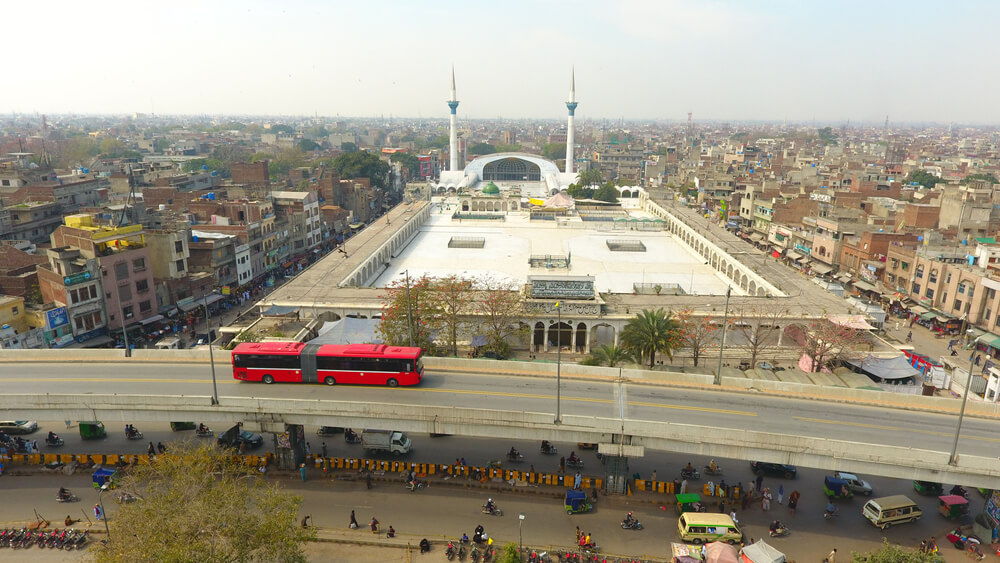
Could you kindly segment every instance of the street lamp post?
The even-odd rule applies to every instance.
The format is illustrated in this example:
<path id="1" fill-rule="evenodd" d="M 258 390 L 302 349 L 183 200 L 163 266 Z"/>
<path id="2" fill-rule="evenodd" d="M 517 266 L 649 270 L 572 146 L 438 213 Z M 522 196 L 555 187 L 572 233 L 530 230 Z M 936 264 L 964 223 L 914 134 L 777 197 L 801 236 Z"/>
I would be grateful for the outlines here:
<path id="1" fill-rule="evenodd" d="M 732 287 L 727 287 L 726 300 L 723 325 L 720 346 L 718 365 L 717 373 L 716 374 L 714 384 L 721 385 L 721 373 L 723 357 L 723 353 L 725 346 L 726 333 L 728 321 L 728 310 Z"/>
<path id="2" fill-rule="evenodd" d="M 407 317 L 408 335 L 409 346 L 413 348 L 413 334 L 412 313 L 412 309 L 410 295 L 410 282 L 407 269 L 405 272 L 406 280 Z"/>
<path id="3" fill-rule="evenodd" d="M 207 333 L 208 347 L 210 355 L 210 362 L 212 377 L 213 388 L 212 405 L 219 405 L 216 376 L 212 343 L 212 338 L 211 319 L 207 301 L 207 293 L 203 298 L 203 302 L 206 314 Z"/>
<path id="4" fill-rule="evenodd" d="M 106 483 L 99 488 L 99 505 L 101 510 L 101 514 L 105 524 L 107 541 L 111 542 L 110 541 L 110 532 L 108 522 L 108 516 L 105 510 L 103 503 L 103 493 L 108 489 L 108 483 Z"/>
<path id="5" fill-rule="evenodd" d="M 561 313 L 560 302 L 557 301 L 555 305 L 557 312 L 557 400 L 555 421 L 556 425 L 561 423 L 561 329 Z"/>
<path id="6" fill-rule="evenodd" d="M 981 336 L 972 341 L 972 352 L 970 356 L 970 363 L 961 407 L 949 461 L 949 465 L 957 465 L 958 459 L 957 450 L 961 429 L 970 389 L 975 357 L 978 349 L 978 345 L 979 339 L 983 337 Z"/>
<path id="7" fill-rule="evenodd" d="M 521 559 L 521 555 L 523 552 L 523 546 L 522 525 L 525 518 L 525 513 L 519 513 L 519 550 L 518 552 L 519 556 L 519 560 Z"/>

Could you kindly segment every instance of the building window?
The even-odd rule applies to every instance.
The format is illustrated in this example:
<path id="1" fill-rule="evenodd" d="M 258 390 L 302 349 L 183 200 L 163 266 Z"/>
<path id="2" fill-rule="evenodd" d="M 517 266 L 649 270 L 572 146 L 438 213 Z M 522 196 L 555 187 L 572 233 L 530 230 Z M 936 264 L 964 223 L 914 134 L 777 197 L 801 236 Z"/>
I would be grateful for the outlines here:
<path id="1" fill-rule="evenodd" d="M 931 270 L 928 281 L 931 283 L 936 283 L 937 281 L 938 272 L 935 268 L 935 270 Z"/>
<path id="2" fill-rule="evenodd" d="M 145 262 L 144 258 L 140 258 L 133 260 L 133 270 L 137 272 L 144 271 L 146 269 Z"/>
<path id="3" fill-rule="evenodd" d="M 957 293 L 961 294 L 965 294 L 966 287 L 965 283 L 959 283 L 957 287 Z M 950 281 L 951 280 L 946 280 L 946 282 Z M 948 277 L 950 278 L 950 273 Z"/>
<path id="4" fill-rule="evenodd" d="M 183 253 L 183 242 L 181 241 L 175 241 L 175 253 L 179 254 Z"/>
<path id="5" fill-rule="evenodd" d="M 182 260 L 177 260 L 175 263 L 175 267 L 178 272 L 182 272 L 185 270 L 184 265 L 184 261 Z"/>
<path id="6" fill-rule="evenodd" d="M 922 278 L 923 277 L 924 269 L 922 265 L 918 265 L 916 268 L 915 272 L 915 276 L 918 278 Z"/>
<path id="7" fill-rule="evenodd" d="M 962 301 L 956 299 L 954 303 L 954 305 L 953 309 L 956 310 L 961 310 L 962 305 Z"/>
<path id="8" fill-rule="evenodd" d="M 990 308 L 986 308 L 984 312 L 984 319 L 988 321 L 990 319 L 991 315 L 991 310 Z"/>
<path id="9" fill-rule="evenodd" d="M 902 262 L 901 263 L 901 269 L 905 271 L 909 269 L 909 263 L 904 261 Z"/>
<path id="10" fill-rule="evenodd" d="M 152 307 L 151 305 L 151 301 L 147 300 L 147 301 L 140 302 L 139 307 L 140 312 L 142 313 L 146 313 L 150 311 L 151 311 Z"/>
<path id="11" fill-rule="evenodd" d="M 951 272 L 948 272 L 946 275 L 945 279 L 945 283 L 950 283 L 951 279 Z"/>
<path id="12" fill-rule="evenodd" d="M 913 283 L 911 288 L 911 292 L 916 295 L 919 295 L 921 287 L 920 284 L 914 283 Z"/>
<path id="13" fill-rule="evenodd" d="M 968 287 L 968 291 L 967 295 L 970 300 L 971 300 L 974 295 L 975 286 L 971 285 Z"/>
<path id="14" fill-rule="evenodd" d="M 147 292 L 149 289 L 148 280 L 144 279 L 136 281 L 136 292 L 140 294 Z"/>
<path id="15" fill-rule="evenodd" d="M 114 265 L 116 279 L 119 280 L 127 279 L 129 277 L 129 273 L 128 266 L 127 262 L 119 262 Z"/>
<path id="16" fill-rule="evenodd" d="M 19 308 L 16 306 L 15 306 L 11 308 L 11 312 L 12 316 L 17 316 L 19 313 Z"/>
<path id="17" fill-rule="evenodd" d="M 928 299 L 933 299 L 934 295 L 934 291 L 932 288 L 928 288 L 925 293 L 925 297 L 930 298 Z"/>
<path id="18" fill-rule="evenodd" d="M 126 285 L 127 286 L 120 286 L 118 289 L 118 293 L 119 301 L 122 302 L 130 301 L 132 298 L 132 292 L 130 286 Z"/>
<path id="19" fill-rule="evenodd" d="M 130 319 L 134 317 L 134 309 L 132 305 L 129 305 L 122 308 L 122 312 L 124 316 L 125 319 Z"/>

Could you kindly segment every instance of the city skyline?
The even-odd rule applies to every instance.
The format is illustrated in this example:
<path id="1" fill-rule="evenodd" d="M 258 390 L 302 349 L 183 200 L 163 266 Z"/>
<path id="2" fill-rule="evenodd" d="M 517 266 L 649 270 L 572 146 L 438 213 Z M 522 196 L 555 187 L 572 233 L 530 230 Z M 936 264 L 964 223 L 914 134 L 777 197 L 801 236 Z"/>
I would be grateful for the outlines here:
<path id="1" fill-rule="evenodd" d="M 564 114 L 570 72 L 575 66 L 579 119 L 684 120 L 690 111 L 696 120 L 878 123 L 882 121 L 990 124 L 1000 122 L 1000 112 L 989 96 L 1000 84 L 1000 77 L 983 71 L 979 62 L 991 49 L 988 24 L 1000 14 L 1000 6 L 979 2 L 959 2 L 942 11 L 929 2 L 839 3 L 835 12 L 822 3 L 781 1 L 758 6 L 736 2 L 508 2 L 502 8 L 442 1 L 428 5 L 392 2 L 377 5 L 300 1 L 276 5 L 260 2 L 198 4 L 184 1 L 150 6 L 111 1 L 88 6 L 59 2 L 43 15 L 32 5 L 8 6 L 9 21 L 32 22 L 9 30 L 10 44 L 20 46 L 16 77 L 0 94 L 0 112 L 114 114 L 138 112 L 165 115 L 283 115 L 447 117 L 450 69 L 454 64 L 461 119 L 560 119 Z M 62 61 L 77 49 L 91 56 Z"/>

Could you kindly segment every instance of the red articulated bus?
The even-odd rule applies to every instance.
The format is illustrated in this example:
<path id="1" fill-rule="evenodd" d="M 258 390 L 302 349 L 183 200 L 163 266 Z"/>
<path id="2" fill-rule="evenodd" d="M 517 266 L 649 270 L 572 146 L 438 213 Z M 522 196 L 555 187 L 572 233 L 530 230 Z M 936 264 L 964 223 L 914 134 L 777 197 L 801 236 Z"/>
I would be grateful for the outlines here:
<path id="1" fill-rule="evenodd" d="M 233 372 L 236 380 L 270 383 L 281 382 L 340 384 L 360 384 L 396 386 L 401 385 L 417 385 L 423 378 L 422 348 L 364 344 L 338 345 L 326 345 L 295 342 L 269 342 L 265 343 L 240 343 L 232 350 Z"/>

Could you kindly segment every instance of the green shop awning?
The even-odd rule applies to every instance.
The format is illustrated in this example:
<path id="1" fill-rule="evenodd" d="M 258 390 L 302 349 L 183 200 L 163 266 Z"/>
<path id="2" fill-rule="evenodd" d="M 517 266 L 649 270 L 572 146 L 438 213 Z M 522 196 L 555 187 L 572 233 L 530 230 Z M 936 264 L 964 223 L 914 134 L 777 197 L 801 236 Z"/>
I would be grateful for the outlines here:
<path id="1" fill-rule="evenodd" d="M 995 335 L 991 334 L 988 334 L 979 339 L 979 343 L 989 346 L 996 349 L 1000 349 L 1000 336 Z"/>
<path id="2" fill-rule="evenodd" d="M 939 318 L 938 314 L 934 312 L 929 312 L 925 313 L 920 316 L 920 320 L 924 321 L 928 321 L 933 320 Z"/>

